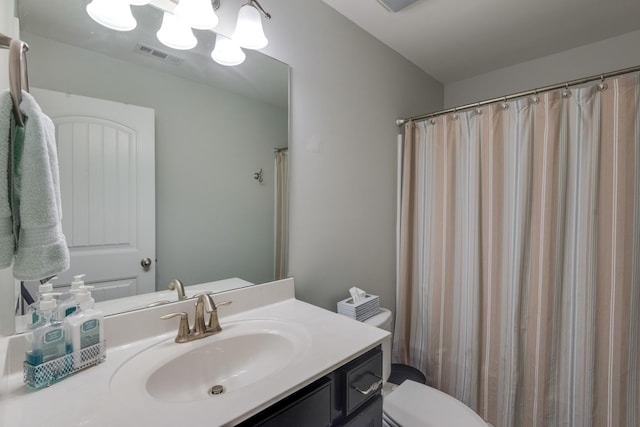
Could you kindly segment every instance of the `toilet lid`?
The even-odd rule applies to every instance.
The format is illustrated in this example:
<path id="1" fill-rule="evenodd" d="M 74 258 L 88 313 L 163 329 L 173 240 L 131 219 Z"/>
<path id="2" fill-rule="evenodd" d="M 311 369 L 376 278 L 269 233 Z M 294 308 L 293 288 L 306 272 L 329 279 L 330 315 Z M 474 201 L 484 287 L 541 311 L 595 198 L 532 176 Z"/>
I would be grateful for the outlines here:
<path id="1" fill-rule="evenodd" d="M 392 392 L 384 398 L 383 404 L 385 416 L 389 418 L 395 424 L 405 427 L 487 427 L 486 423 L 475 412 L 458 400 L 444 393 L 433 388 L 410 380 L 406 380 Z"/>

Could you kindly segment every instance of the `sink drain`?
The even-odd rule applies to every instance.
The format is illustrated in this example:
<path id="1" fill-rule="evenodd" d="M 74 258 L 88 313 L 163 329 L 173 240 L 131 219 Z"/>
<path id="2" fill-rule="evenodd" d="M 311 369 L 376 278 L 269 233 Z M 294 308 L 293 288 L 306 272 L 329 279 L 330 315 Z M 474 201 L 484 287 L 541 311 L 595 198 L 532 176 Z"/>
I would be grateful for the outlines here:
<path id="1" fill-rule="evenodd" d="M 214 386 L 210 388 L 208 394 L 211 395 L 218 395 L 224 393 L 225 389 L 224 386 L 220 385 L 214 385 Z"/>

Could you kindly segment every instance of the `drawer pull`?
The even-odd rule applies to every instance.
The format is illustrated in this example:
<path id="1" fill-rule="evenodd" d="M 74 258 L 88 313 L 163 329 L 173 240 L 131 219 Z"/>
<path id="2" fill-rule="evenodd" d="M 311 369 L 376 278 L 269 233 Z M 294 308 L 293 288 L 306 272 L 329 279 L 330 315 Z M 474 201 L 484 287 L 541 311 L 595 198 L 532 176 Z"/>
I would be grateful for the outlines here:
<path id="1" fill-rule="evenodd" d="M 375 377 L 379 379 L 378 380 L 372 384 L 365 390 L 363 390 L 356 386 L 353 386 L 354 389 L 360 393 L 364 395 L 368 395 L 375 392 L 379 389 L 382 384 L 382 379 L 378 377 L 377 376 Z"/>

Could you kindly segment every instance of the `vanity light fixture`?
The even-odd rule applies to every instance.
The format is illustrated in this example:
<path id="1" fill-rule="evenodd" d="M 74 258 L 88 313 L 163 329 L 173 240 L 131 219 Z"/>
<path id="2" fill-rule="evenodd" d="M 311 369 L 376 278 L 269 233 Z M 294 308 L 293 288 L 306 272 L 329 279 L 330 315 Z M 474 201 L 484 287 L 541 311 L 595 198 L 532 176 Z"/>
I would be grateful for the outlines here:
<path id="1" fill-rule="evenodd" d="M 137 23 L 131 12 L 130 4 L 128 0 L 92 0 L 86 7 L 86 11 L 93 20 L 108 28 L 119 31 L 128 31 L 132 30 L 136 27 Z"/>
<path id="2" fill-rule="evenodd" d="M 218 18 L 214 11 L 211 0 L 180 0 L 180 1 L 174 10 L 175 15 L 183 20 L 186 24 L 195 29 L 206 30 L 213 29 L 218 23 Z"/>
<path id="3" fill-rule="evenodd" d="M 211 55 L 213 60 L 222 65 L 229 66 L 233 66 L 241 64 L 246 58 L 245 54 L 235 41 L 220 34 L 216 34 L 216 43 Z"/>
<path id="4" fill-rule="evenodd" d="M 255 0 L 249 0 L 249 2 L 241 7 L 239 11 L 236 27 L 232 37 L 238 44 L 239 46 L 250 49 L 260 49 L 264 47 L 268 44 L 268 39 L 265 37 L 262 25 L 261 13 L 269 20 L 272 16 L 265 11 L 259 3 Z"/>
<path id="5" fill-rule="evenodd" d="M 169 47 L 180 50 L 187 50 L 191 49 L 197 45 L 197 40 L 192 31 L 191 27 L 184 22 L 180 17 L 168 12 L 164 12 L 162 26 L 156 34 L 159 41 Z"/>
<path id="6" fill-rule="evenodd" d="M 156 34 L 161 43 L 169 47 L 180 50 L 186 50 L 191 49 L 197 45 L 197 40 L 191 29 L 210 30 L 218 24 L 218 18 L 214 11 L 220 6 L 220 0 L 93 0 L 86 7 L 88 14 L 97 22 L 109 28 L 120 31 L 129 31 L 135 28 L 137 23 L 131 12 L 131 5 L 140 6 L 150 4 L 164 12 L 161 28 Z M 241 48 L 260 49 L 268 44 L 262 25 L 262 16 L 271 20 L 271 15 L 265 11 L 257 0 L 248 0 L 239 10 L 235 31 L 230 38 L 216 33 L 216 44 L 210 56 L 218 63 L 229 66 L 238 65 L 244 61 L 246 56 Z"/>

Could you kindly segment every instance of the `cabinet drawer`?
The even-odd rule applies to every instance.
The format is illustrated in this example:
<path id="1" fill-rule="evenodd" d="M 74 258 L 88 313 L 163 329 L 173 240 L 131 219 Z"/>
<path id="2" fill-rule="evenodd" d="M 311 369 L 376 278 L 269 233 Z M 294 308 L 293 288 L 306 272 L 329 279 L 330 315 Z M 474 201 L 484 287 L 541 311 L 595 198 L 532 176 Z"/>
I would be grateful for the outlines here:
<path id="1" fill-rule="evenodd" d="M 327 378 L 323 378 L 274 405 L 261 413 L 242 423 L 240 426 L 280 427 L 285 426 L 326 427 L 331 425 L 331 381 Z"/>
<path id="2" fill-rule="evenodd" d="M 359 411 L 356 413 L 341 426 L 343 427 L 382 427 L 383 400 L 382 396 L 376 396 Z"/>
<path id="3" fill-rule="evenodd" d="M 382 383 L 382 353 L 379 347 L 366 353 L 340 369 L 340 373 L 344 380 L 340 382 L 344 388 L 343 393 L 344 399 L 344 415 L 348 416 L 363 404 L 374 397 L 381 395 Z"/>

